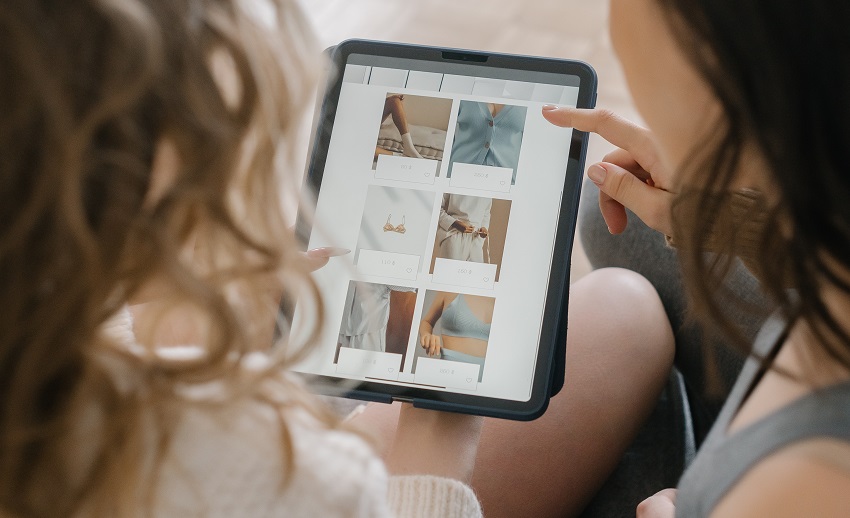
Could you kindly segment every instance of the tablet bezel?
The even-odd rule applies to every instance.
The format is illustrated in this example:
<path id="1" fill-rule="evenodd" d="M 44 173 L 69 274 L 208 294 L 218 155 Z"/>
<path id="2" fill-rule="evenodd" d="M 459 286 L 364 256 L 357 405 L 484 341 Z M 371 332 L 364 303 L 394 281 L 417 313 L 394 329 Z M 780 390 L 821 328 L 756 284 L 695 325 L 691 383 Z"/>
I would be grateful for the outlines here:
<path id="1" fill-rule="evenodd" d="M 344 396 L 362 400 L 383 402 L 406 401 L 417 407 L 517 420 L 533 420 L 544 413 L 550 397 L 558 392 L 563 385 L 564 379 L 570 264 L 588 137 L 587 133 L 573 131 L 548 286 L 530 398 L 525 402 L 416 387 L 357 380 L 357 388 L 340 391 L 340 386 L 354 382 L 349 378 L 303 373 L 312 389 L 320 393 Z M 582 61 L 567 60 L 363 40 L 347 40 L 328 50 L 333 67 L 338 72 L 330 78 L 315 118 L 311 152 L 304 185 L 319 196 L 342 83 L 342 72 L 351 53 L 445 63 L 460 63 L 493 68 L 577 76 L 580 80 L 577 107 L 590 109 L 596 104 L 597 76 L 592 67 Z M 296 227 L 302 245 L 306 247 L 311 231 L 308 218 L 300 211 Z"/>

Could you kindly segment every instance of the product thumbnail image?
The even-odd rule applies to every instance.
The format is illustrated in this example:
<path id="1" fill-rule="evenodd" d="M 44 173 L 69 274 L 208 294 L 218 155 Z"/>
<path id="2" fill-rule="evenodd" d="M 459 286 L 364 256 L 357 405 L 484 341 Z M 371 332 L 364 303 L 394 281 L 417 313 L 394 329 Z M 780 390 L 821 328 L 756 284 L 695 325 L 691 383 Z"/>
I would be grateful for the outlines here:
<path id="1" fill-rule="evenodd" d="M 474 295 L 428 290 L 425 295 L 422 318 L 419 327 L 418 346 L 415 353 L 413 371 L 415 372 L 417 359 L 427 357 L 450 361 L 474 364 L 479 366 L 479 381 L 481 380 L 488 346 L 495 302 L 494 298 Z"/>
<path id="2" fill-rule="evenodd" d="M 392 93 L 386 95 L 381 119 L 381 123 L 375 150 L 373 169 L 377 166 L 379 156 L 384 155 L 401 156 L 413 158 L 441 161 L 443 158 L 452 103 L 451 99 L 438 98 Z"/>
<path id="3" fill-rule="evenodd" d="M 469 101 L 460 101 L 459 108 L 447 177 L 451 177 L 455 163 L 507 168 L 512 169 L 512 184 L 515 184 L 527 113 L 527 107 L 492 103 Z"/>

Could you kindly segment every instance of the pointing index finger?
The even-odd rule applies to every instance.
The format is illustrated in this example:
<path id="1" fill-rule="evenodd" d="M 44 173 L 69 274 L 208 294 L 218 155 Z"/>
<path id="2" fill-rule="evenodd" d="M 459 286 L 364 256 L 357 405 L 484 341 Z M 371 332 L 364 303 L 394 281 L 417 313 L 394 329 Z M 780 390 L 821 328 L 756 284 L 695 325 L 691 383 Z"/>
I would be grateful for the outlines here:
<path id="1" fill-rule="evenodd" d="M 574 128 L 580 131 L 596 133 L 612 144 L 629 152 L 645 169 L 649 170 L 656 160 L 653 144 L 648 130 L 606 109 L 584 109 L 564 107 L 546 106 L 543 110 L 544 117 L 555 125 Z"/>

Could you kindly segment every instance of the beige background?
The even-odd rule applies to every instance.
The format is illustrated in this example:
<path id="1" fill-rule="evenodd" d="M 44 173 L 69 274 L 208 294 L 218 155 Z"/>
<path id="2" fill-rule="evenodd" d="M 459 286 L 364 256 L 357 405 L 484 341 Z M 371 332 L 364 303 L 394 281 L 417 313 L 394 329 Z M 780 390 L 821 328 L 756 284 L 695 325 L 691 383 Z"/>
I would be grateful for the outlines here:
<path id="1" fill-rule="evenodd" d="M 452 103 L 451 99 L 438 98 L 405 94 L 403 102 L 405 114 L 408 124 L 410 124 L 438 129 L 443 131 L 447 131 L 452 107 Z"/>
<path id="2" fill-rule="evenodd" d="M 601 0 L 531 0 L 523 2 L 515 0 L 315 0 L 301 0 L 323 45 L 329 46 L 348 38 L 364 38 L 512 53 L 576 59 L 588 62 L 596 69 L 599 76 L 599 90 L 598 105 L 614 110 L 636 121 L 637 115 L 627 91 L 625 81 L 612 50 L 607 32 L 608 2 Z M 597 137 L 592 137 L 588 154 L 588 164 L 599 160 L 613 147 Z M 577 239 L 573 257 L 573 280 L 590 270 Z"/>

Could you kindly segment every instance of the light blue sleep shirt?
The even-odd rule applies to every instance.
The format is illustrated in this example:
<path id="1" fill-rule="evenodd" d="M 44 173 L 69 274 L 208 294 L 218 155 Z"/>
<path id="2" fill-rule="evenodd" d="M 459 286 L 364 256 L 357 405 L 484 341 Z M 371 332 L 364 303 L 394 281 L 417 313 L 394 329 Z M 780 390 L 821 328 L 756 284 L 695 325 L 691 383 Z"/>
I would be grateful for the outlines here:
<path id="1" fill-rule="evenodd" d="M 512 183 L 515 185 L 519 157 L 527 111 L 526 107 L 506 105 L 493 118 L 486 102 L 461 101 L 458 114 L 456 128 L 447 177 L 451 177 L 452 168 L 455 162 L 469 164 L 513 168 Z"/>

